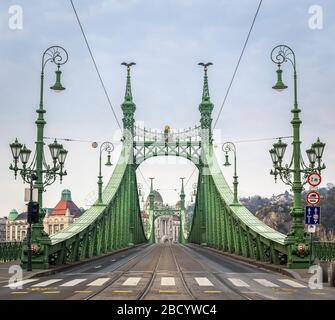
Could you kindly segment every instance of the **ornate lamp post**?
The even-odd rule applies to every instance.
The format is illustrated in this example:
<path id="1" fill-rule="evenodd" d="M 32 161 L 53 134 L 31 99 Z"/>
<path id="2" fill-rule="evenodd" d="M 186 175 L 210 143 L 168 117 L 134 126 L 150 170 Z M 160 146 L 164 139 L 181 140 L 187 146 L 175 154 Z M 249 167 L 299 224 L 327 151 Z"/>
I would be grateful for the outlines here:
<path id="1" fill-rule="evenodd" d="M 222 151 L 225 152 L 225 161 L 224 166 L 230 166 L 228 155 L 229 152 L 233 152 L 234 156 L 234 174 L 233 179 L 234 179 L 233 183 L 234 189 L 234 197 L 232 205 L 239 205 L 238 198 L 238 179 L 236 165 L 236 147 L 234 143 L 230 142 L 225 142 L 222 146 Z"/>
<path id="2" fill-rule="evenodd" d="M 55 140 L 49 147 L 53 163 L 52 165 L 47 164 L 44 152 L 44 127 L 46 123 L 44 119 L 44 115 L 46 111 L 43 104 L 44 92 L 44 73 L 45 67 L 48 62 L 54 63 L 57 67 L 55 84 L 50 88 L 57 92 L 65 90 L 61 83 L 61 75 L 60 66 L 64 64 L 68 61 L 68 54 L 64 48 L 57 46 L 51 46 L 43 54 L 42 58 L 39 108 L 36 111 L 38 116 L 35 122 L 37 127 L 37 139 L 35 143 L 36 147 L 34 156 L 30 164 L 28 164 L 31 152 L 26 146 L 19 143 L 17 139 L 10 146 L 13 157 L 13 164 L 10 165 L 10 170 L 14 171 L 15 180 L 19 172 L 24 182 L 29 183 L 33 183 L 38 192 L 39 216 L 39 221 L 32 226 L 32 241 L 35 246 L 37 259 L 35 264 L 37 268 L 48 268 L 47 248 L 43 250 L 40 246 L 51 244 L 48 236 L 43 230 L 43 221 L 45 214 L 43 207 L 43 194 L 45 187 L 54 184 L 58 175 L 61 182 L 63 176 L 67 174 L 64 168 L 67 152 L 62 145 Z M 31 254 L 31 247 L 28 243 L 28 257 L 30 260 Z M 19 166 L 20 160 L 22 164 Z"/>
<path id="3" fill-rule="evenodd" d="M 294 74 L 294 105 L 292 110 L 293 118 L 291 122 L 293 129 L 293 152 L 290 164 L 283 165 L 283 159 L 287 145 L 280 138 L 270 151 L 271 158 L 273 163 L 274 170 L 269 173 L 273 175 L 276 182 L 278 177 L 286 184 L 292 186 L 294 201 L 291 213 L 293 219 L 291 229 L 286 238 L 285 243 L 288 247 L 288 267 L 293 268 L 302 268 L 307 267 L 309 263 L 308 255 L 311 255 L 311 248 L 306 249 L 308 236 L 304 230 L 304 211 L 303 213 L 301 194 L 304 186 L 307 182 L 307 178 L 309 174 L 315 171 L 320 172 L 325 169 L 325 164 L 321 165 L 322 157 L 325 145 L 318 137 L 316 142 L 312 144 L 311 148 L 306 151 L 310 164 L 306 165 L 301 155 L 300 144 L 301 146 L 300 133 L 300 126 L 302 122 L 299 117 L 301 111 L 298 106 L 297 91 L 297 80 L 296 61 L 295 54 L 292 49 L 285 45 L 279 45 L 274 48 L 271 53 L 271 60 L 278 66 L 277 75 L 277 84 L 272 88 L 280 92 L 288 87 L 283 83 L 281 65 L 285 62 L 290 62 L 293 68 Z"/>
<path id="4" fill-rule="evenodd" d="M 194 201 L 193 197 L 194 195 L 194 191 L 191 191 L 190 196 L 190 202 L 193 203 Z"/>
<path id="5" fill-rule="evenodd" d="M 112 166 L 111 159 L 111 153 L 112 153 L 114 149 L 114 145 L 110 142 L 103 142 L 100 147 L 99 162 L 99 166 L 98 185 L 98 198 L 97 205 L 103 205 L 102 194 L 102 188 L 103 184 L 102 177 L 103 179 L 102 172 L 102 154 L 103 152 L 107 152 L 107 161 L 105 165 L 109 167 Z"/>

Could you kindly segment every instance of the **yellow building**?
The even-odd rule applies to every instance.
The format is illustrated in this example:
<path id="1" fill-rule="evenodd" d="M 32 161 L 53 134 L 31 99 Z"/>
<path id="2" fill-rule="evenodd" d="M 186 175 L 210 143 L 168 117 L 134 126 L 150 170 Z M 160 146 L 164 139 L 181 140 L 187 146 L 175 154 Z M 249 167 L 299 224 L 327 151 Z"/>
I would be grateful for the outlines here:
<path id="1" fill-rule="evenodd" d="M 64 189 L 61 195 L 61 199 L 56 206 L 52 209 L 48 209 L 43 221 L 44 227 L 45 232 L 51 235 L 65 228 L 75 221 L 83 212 L 77 206 L 72 200 L 70 190 Z M 20 214 L 14 209 L 9 213 L 6 223 L 5 241 L 22 241 L 26 237 L 28 225 L 27 220 L 27 211 Z"/>

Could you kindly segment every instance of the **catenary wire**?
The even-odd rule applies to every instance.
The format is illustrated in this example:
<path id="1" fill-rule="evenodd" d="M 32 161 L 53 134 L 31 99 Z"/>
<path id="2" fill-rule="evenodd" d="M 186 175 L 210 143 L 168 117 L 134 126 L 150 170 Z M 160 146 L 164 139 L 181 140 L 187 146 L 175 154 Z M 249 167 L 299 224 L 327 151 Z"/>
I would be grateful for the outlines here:
<path id="1" fill-rule="evenodd" d="M 215 128 L 218 121 L 222 112 L 223 108 L 225 104 L 231 88 L 233 83 L 238 69 L 244 53 L 248 42 L 252 31 L 260 9 L 263 0 L 260 0 L 254 17 L 250 28 L 246 39 L 245 41 L 240 55 L 236 66 L 232 77 L 230 82 L 226 93 L 222 104 L 215 122 L 214 125 L 213 129 Z"/>
<path id="2" fill-rule="evenodd" d="M 92 60 L 96 71 L 103 89 L 104 93 L 106 97 L 111 110 L 112 110 L 113 114 L 119 128 L 121 129 L 121 127 L 120 123 L 118 119 L 115 111 L 112 104 L 105 85 L 101 75 L 94 57 L 90 46 L 89 44 L 85 33 L 83 27 L 76 9 L 72 0 L 70 0 L 72 7 L 76 17 L 78 23 L 85 41 L 87 47 Z"/>

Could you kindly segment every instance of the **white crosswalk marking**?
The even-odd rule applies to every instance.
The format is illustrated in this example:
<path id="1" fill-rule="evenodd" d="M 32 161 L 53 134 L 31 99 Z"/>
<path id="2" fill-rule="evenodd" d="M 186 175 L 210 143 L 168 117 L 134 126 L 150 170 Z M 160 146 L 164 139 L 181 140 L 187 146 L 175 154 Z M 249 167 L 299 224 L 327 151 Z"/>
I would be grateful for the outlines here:
<path id="1" fill-rule="evenodd" d="M 289 279 L 277 279 L 280 281 L 292 287 L 297 288 L 305 288 L 307 287 L 299 283 Z"/>
<path id="2" fill-rule="evenodd" d="M 29 283 L 40 280 L 38 279 L 25 279 L 27 280 L 23 280 L 13 283 L 9 284 L 3 287 L 9 287 L 7 288 L 15 289 Z"/>
<path id="3" fill-rule="evenodd" d="M 213 284 L 208 278 L 204 277 L 198 277 L 194 278 L 200 287 L 201 286 L 214 286 Z"/>
<path id="4" fill-rule="evenodd" d="M 32 287 L 46 287 L 52 284 L 63 280 L 64 279 L 52 279 L 50 280 L 49 280 L 39 283 L 33 285 Z"/>
<path id="5" fill-rule="evenodd" d="M 101 278 L 97 279 L 87 285 L 88 286 L 101 286 L 105 283 L 111 279 L 109 278 Z"/>
<path id="6" fill-rule="evenodd" d="M 161 280 L 161 285 L 164 286 L 175 286 L 175 278 L 173 277 L 162 277 Z"/>
<path id="7" fill-rule="evenodd" d="M 130 277 L 121 285 L 124 286 L 136 286 L 139 282 L 142 279 L 139 277 Z"/>
<path id="8" fill-rule="evenodd" d="M 88 279 L 76 279 L 69 281 L 61 285 L 63 287 L 71 287 L 76 285 L 87 280 Z"/>
<path id="9" fill-rule="evenodd" d="M 233 278 L 228 278 L 228 279 L 234 286 L 239 287 L 249 287 L 249 285 L 242 280 L 241 279 Z"/>
<path id="10" fill-rule="evenodd" d="M 265 279 L 253 279 L 253 280 L 266 287 L 280 287 L 276 284 L 272 283 L 272 282 Z"/>

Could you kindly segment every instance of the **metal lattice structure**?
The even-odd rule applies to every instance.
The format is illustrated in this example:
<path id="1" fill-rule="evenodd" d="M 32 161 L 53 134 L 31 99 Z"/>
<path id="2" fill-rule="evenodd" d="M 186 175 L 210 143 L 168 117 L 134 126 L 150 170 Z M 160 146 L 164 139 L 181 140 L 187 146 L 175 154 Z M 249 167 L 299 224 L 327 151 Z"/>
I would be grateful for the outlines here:
<path id="1" fill-rule="evenodd" d="M 155 212 L 154 203 L 154 193 L 151 179 L 150 202 L 148 228 L 144 231 L 139 202 L 138 188 L 136 178 L 136 169 L 144 161 L 155 156 L 177 156 L 186 158 L 193 162 L 199 171 L 194 213 L 190 226 L 190 230 L 186 230 L 185 197 L 183 182 L 180 197 L 180 209 L 177 213 L 180 217 L 180 241 L 196 243 L 250 258 L 275 264 L 286 263 L 291 255 L 297 259 L 304 254 L 295 249 L 291 251 L 285 243 L 286 235 L 276 231 L 259 220 L 245 207 L 239 203 L 235 203 L 233 191 L 229 187 L 215 156 L 213 147 L 211 114 L 214 107 L 210 100 L 206 65 L 202 100 L 199 106 L 201 116 L 200 125 L 184 131 L 172 131 L 168 125 L 163 131 L 146 129 L 135 126 L 134 116 L 136 108 L 132 97 L 130 77 L 130 66 L 127 66 L 127 76 L 125 100 L 121 107 L 123 112 L 123 148 L 112 175 L 102 194 L 102 204 L 98 201 L 70 226 L 51 236 L 47 242 L 34 242 L 36 250 L 33 257 L 34 268 L 46 268 L 50 265 L 67 263 L 91 258 L 117 249 L 129 247 L 139 243 L 154 242 L 154 221 L 157 216 L 167 212 Z M 21 250 L 21 245 L 0 244 L 0 257 L 5 260 L 17 257 L 17 252 L 22 252 L 22 264 L 26 263 L 27 250 L 25 246 Z M 330 260 L 335 258 L 334 244 L 324 244 L 315 244 L 315 254 Z"/>
<path id="2" fill-rule="evenodd" d="M 137 166 L 147 159 L 158 156 L 174 156 L 183 157 L 191 161 L 198 166 L 200 164 L 201 150 L 201 127 L 196 127 L 191 129 L 180 131 L 174 131 L 169 129 L 165 129 L 164 132 L 161 131 L 142 128 L 135 126 L 134 135 L 134 140 L 133 144 L 134 148 L 134 162 Z"/>
<path id="3" fill-rule="evenodd" d="M 0 262 L 5 262 L 14 260 L 18 260 L 21 256 L 22 250 L 22 246 L 23 248 L 22 242 L 0 242 Z"/>

